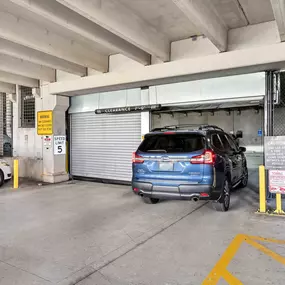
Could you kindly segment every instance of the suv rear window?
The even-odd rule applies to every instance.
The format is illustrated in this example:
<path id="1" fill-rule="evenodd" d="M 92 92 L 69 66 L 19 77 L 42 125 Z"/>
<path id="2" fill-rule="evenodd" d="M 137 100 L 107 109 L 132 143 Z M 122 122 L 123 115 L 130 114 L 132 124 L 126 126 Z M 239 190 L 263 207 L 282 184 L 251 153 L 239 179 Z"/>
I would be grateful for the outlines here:
<path id="1" fill-rule="evenodd" d="M 205 137 L 199 134 L 152 134 L 154 135 L 149 135 L 145 137 L 145 139 L 140 146 L 138 150 L 142 152 L 149 153 L 155 152 L 172 153 L 187 153 L 197 151 L 205 148 Z"/>

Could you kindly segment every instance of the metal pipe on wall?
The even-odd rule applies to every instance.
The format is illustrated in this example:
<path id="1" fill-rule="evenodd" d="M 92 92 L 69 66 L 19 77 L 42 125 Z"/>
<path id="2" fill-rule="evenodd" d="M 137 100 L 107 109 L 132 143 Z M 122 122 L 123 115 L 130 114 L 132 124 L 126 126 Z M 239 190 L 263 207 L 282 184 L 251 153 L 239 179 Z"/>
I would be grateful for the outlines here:
<path id="1" fill-rule="evenodd" d="M 264 135 L 267 136 L 272 136 L 273 134 L 273 114 L 274 94 L 274 83 L 273 85 L 274 77 L 274 72 L 272 71 L 267 71 L 266 74 L 266 88 L 265 92 L 264 111 Z"/>
<path id="2" fill-rule="evenodd" d="M 273 136 L 273 124 L 274 126 L 273 117 L 274 119 L 273 113 L 274 107 L 273 109 L 274 101 L 274 71 L 267 71 L 266 74 L 265 96 L 264 103 L 264 136 Z M 268 191 L 268 171 L 267 169 L 265 174 L 266 178 L 266 194 L 269 198 L 270 193 Z M 265 156 L 263 159 L 265 164 Z"/>

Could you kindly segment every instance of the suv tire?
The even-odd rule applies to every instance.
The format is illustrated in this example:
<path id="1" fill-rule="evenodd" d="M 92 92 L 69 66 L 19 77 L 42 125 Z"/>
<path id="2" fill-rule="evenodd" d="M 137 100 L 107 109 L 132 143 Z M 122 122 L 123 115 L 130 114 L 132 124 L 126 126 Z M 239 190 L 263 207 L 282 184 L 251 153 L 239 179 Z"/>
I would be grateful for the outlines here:
<path id="1" fill-rule="evenodd" d="M 213 207 L 216 211 L 225 212 L 229 210 L 230 204 L 230 185 L 228 181 L 229 180 L 225 180 L 224 184 L 223 191 L 221 198 L 219 200 L 212 203 Z"/>
<path id="2" fill-rule="evenodd" d="M 243 177 L 239 185 L 239 188 L 245 188 L 247 186 L 248 182 L 248 170 L 246 166 L 245 166 L 243 170 Z"/>
<path id="3" fill-rule="evenodd" d="M 2 170 L 0 170 L 0 187 L 4 184 L 5 180 L 4 179 L 4 174 Z"/>
<path id="4" fill-rule="evenodd" d="M 160 200 L 156 198 L 142 197 L 142 198 L 144 202 L 144 203 L 149 204 L 157 204 L 159 201 Z"/>

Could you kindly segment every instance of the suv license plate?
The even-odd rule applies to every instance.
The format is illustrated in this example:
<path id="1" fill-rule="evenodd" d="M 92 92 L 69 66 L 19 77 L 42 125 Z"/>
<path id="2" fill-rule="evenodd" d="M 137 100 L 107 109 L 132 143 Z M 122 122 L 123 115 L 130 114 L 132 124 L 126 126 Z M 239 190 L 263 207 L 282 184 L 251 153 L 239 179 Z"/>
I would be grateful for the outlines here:
<path id="1" fill-rule="evenodd" d="M 162 171 L 173 171 L 173 163 L 171 162 L 160 162 L 159 165 L 159 170 Z"/>

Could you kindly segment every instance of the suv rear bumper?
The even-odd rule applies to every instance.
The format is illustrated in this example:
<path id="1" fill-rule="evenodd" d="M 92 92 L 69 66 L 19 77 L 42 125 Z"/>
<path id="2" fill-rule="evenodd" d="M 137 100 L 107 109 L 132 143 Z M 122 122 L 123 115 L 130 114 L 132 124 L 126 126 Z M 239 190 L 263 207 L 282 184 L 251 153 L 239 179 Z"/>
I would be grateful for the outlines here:
<path id="1" fill-rule="evenodd" d="M 196 198 L 200 200 L 217 200 L 221 194 L 215 192 L 212 185 L 198 184 L 187 184 L 176 186 L 164 186 L 152 185 L 151 183 L 139 182 L 134 182 L 133 180 L 132 185 L 133 191 L 138 195 L 147 197 L 163 199 L 189 200 Z M 204 195 L 208 193 L 208 196 Z"/>

